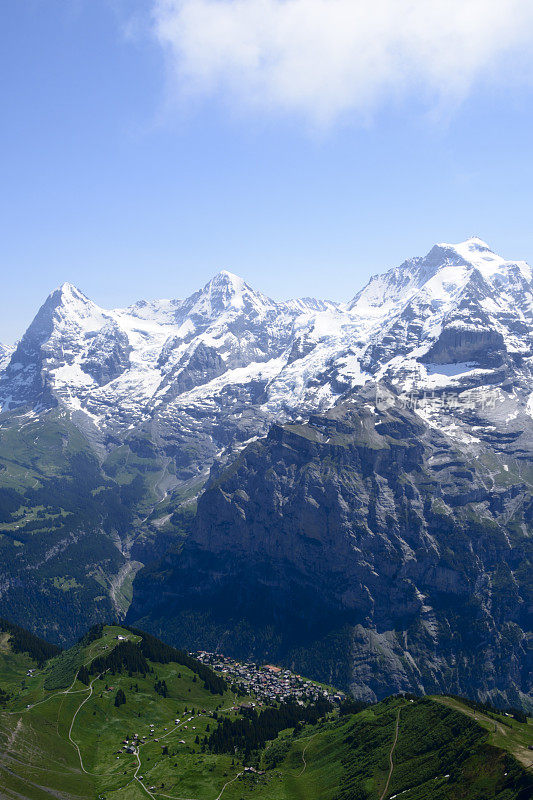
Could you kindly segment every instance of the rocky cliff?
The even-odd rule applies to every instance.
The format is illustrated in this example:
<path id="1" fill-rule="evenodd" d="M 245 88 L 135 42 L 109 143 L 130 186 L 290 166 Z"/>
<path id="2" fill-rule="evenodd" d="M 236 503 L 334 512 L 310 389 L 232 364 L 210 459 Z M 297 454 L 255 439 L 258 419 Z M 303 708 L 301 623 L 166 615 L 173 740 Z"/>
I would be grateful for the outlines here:
<path id="1" fill-rule="evenodd" d="M 526 483 L 525 461 L 493 467 L 480 447 L 456 449 L 453 442 L 404 406 L 394 392 L 380 386 L 376 405 L 376 387 L 365 387 L 324 415 L 311 417 L 307 424 L 273 425 L 267 438 L 251 444 L 231 466 L 213 474 L 200 500 L 194 530 L 180 553 L 169 554 L 158 566 L 138 575 L 132 618 L 179 638 L 191 647 L 217 647 L 245 658 L 275 658 L 322 679 L 340 683 L 358 696 L 370 699 L 401 690 L 462 693 L 503 702 L 526 702 L 531 680 L 528 640 L 531 626 L 532 498 Z"/>

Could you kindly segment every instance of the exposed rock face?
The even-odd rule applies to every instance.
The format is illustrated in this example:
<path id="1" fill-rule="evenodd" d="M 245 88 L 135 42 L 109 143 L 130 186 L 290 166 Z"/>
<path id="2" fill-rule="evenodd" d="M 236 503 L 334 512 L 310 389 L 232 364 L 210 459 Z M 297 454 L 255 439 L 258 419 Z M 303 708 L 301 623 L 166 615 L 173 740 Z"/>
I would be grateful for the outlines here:
<path id="1" fill-rule="evenodd" d="M 182 393 L 208 382 L 224 373 L 226 368 L 222 358 L 215 348 L 206 345 L 201 341 L 191 353 L 187 353 L 178 363 L 175 370 L 166 377 L 165 384 L 170 387 L 170 392 L 173 398 Z"/>
<path id="2" fill-rule="evenodd" d="M 361 697 L 374 698 L 399 690 L 456 692 L 521 703 L 531 686 L 527 645 L 532 612 L 527 575 L 532 566 L 531 494 L 518 476 L 506 481 L 480 468 L 479 453 L 457 451 L 449 439 L 426 425 L 421 418 L 391 402 L 385 411 L 374 406 L 375 391 L 364 390 L 323 416 L 313 416 L 306 425 L 273 426 L 267 438 L 250 445 L 232 466 L 213 476 L 199 502 L 195 529 L 179 555 L 167 557 L 158 567 L 139 576 L 131 616 L 175 636 L 189 646 L 217 647 L 243 657 L 276 657 L 320 678 L 338 681 Z"/>
<path id="3" fill-rule="evenodd" d="M 443 329 L 439 337 L 423 359 L 424 362 L 438 364 L 450 364 L 472 362 L 482 363 L 486 365 L 494 366 L 496 362 L 502 363 L 502 352 L 504 348 L 504 341 L 501 333 L 485 328 L 472 329 L 450 326 Z"/>
<path id="4" fill-rule="evenodd" d="M 109 322 L 99 331 L 95 334 L 87 350 L 86 356 L 81 364 L 81 369 L 95 380 L 98 386 L 102 386 L 114 380 L 124 373 L 130 365 L 129 356 L 132 349 L 125 333 L 113 322 Z"/>

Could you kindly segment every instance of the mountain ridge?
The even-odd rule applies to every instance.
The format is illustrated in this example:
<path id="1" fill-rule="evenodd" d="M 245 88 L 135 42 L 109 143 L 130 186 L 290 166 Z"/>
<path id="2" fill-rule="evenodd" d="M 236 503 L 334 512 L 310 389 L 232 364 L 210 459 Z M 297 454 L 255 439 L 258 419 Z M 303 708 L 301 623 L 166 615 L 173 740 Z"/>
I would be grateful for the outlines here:
<path id="1" fill-rule="evenodd" d="M 525 262 L 504 261 L 476 237 L 458 245 L 436 244 L 424 258 L 418 257 L 375 277 L 346 305 L 308 299 L 276 302 L 251 288 L 244 280 L 224 270 L 185 300 L 141 301 L 125 309 L 102 310 L 68 282 L 51 293 L 13 352 L 0 352 L 5 367 L 0 373 L 0 403 L 5 412 L 26 406 L 49 407 L 57 402 L 85 417 L 94 437 L 104 438 L 103 430 L 114 435 L 132 423 L 136 426 L 158 416 L 179 418 L 187 413 L 187 406 L 202 406 L 212 418 L 224 392 L 238 402 L 243 397 L 257 409 L 259 432 L 265 433 L 272 419 L 330 406 L 346 391 L 379 377 L 432 390 L 436 385 L 423 366 L 424 362 L 438 364 L 482 361 L 487 347 L 514 358 L 523 357 L 530 380 L 529 352 L 533 341 L 531 271 Z M 456 384 L 441 373 L 440 384 Z M 479 334 L 483 330 L 491 331 L 488 337 Z"/>
<path id="2" fill-rule="evenodd" d="M 129 619 L 198 647 L 200 638 L 213 648 L 219 643 L 243 659 L 271 658 L 338 685 L 364 700 L 374 700 L 394 691 L 458 693 L 493 701 L 531 705 L 530 586 L 527 576 L 533 562 L 531 519 L 533 505 L 531 489 L 518 474 L 502 480 L 491 466 L 456 448 L 448 436 L 427 425 L 422 417 L 398 404 L 398 394 L 382 387 L 365 386 L 324 414 L 313 414 L 305 424 L 274 425 L 266 438 L 248 446 L 227 468 L 214 469 L 199 502 L 195 523 L 183 547 L 139 574 Z"/>

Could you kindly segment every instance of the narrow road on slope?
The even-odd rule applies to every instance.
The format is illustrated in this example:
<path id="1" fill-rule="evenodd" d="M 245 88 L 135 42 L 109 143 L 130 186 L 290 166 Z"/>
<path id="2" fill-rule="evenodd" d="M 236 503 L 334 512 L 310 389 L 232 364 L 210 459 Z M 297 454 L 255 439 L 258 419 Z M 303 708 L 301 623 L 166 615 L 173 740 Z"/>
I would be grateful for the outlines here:
<path id="1" fill-rule="evenodd" d="M 383 792 L 379 800 L 385 800 L 388 789 L 394 768 L 393 754 L 396 747 L 397 742 L 398 738 L 399 724 L 400 714 L 401 709 L 398 709 L 396 721 L 394 741 L 393 742 L 389 755 L 390 768 L 386 784 Z"/>
<path id="2" fill-rule="evenodd" d="M 135 754 L 138 764 L 137 768 L 134 773 L 133 778 L 152 799 L 156 800 L 154 795 L 139 778 L 138 775 L 141 769 L 140 748 L 144 745 L 140 743 Z M 176 725 L 167 733 L 159 737 L 159 740 L 165 739 L 187 723 L 192 721 L 197 718 L 207 716 L 209 714 L 200 713 L 188 718 L 186 718 Z M 226 786 L 238 777 L 238 775 L 233 779 L 225 784 L 216 800 L 219 800 Z M 150 772 L 157 766 L 158 762 L 157 762 L 147 771 Z M 158 792 L 157 796 L 172 797 L 169 795 L 164 795 Z M 228 707 L 220 710 L 225 711 L 231 710 L 232 707 Z M 122 789 L 128 785 L 133 781 L 129 781 Z"/>
<path id="3" fill-rule="evenodd" d="M 32 704 L 29 704 L 24 708 L 17 711 L 4 711 L 3 714 L 10 715 L 15 715 L 25 713 L 42 704 L 58 696 L 63 695 L 80 693 L 84 693 L 89 690 L 87 688 L 73 691 L 71 690 L 75 684 L 78 677 L 79 668 L 76 672 L 74 679 L 70 686 L 66 689 L 50 695 L 42 700 Z M 96 657 L 104 651 L 96 651 L 96 655 L 92 655 L 90 659 L 84 662 L 83 666 L 86 666 L 94 660 Z"/>
<path id="4" fill-rule="evenodd" d="M 316 733 L 310 737 L 309 736 L 309 740 L 303 749 L 301 755 L 303 766 L 301 770 L 295 777 L 300 777 L 306 770 L 307 766 L 307 762 L 305 756 L 305 754 L 311 742 L 319 733 Z"/>
<path id="5" fill-rule="evenodd" d="M 69 730 L 68 735 L 69 740 L 77 750 L 79 758 L 82 771 L 86 774 L 94 774 L 87 771 L 84 766 L 80 749 L 77 743 L 73 740 L 72 735 L 72 730 L 77 716 L 84 704 L 88 702 L 92 695 L 93 691 L 93 686 L 94 682 L 100 678 L 105 673 L 101 673 L 92 680 L 89 687 L 89 693 L 87 697 L 82 701 L 76 710 L 73 716 Z"/>
<path id="6" fill-rule="evenodd" d="M 484 723 L 490 727 L 494 726 L 494 731 L 506 738 L 509 743 L 508 748 L 514 757 L 528 770 L 533 769 L 533 752 L 529 750 L 526 744 L 522 743 L 515 738 L 513 729 L 509 729 L 504 725 L 486 714 L 470 709 L 448 697 L 436 697 L 436 701 L 473 719 L 479 724 Z"/>
<path id="7" fill-rule="evenodd" d="M 147 794 L 154 800 L 156 800 L 155 796 L 152 793 L 144 784 L 138 776 L 138 774 L 141 769 L 141 762 L 138 750 L 135 754 L 138 764 L 133 776 L 134 779 Z"/>
<path id="8" fill-rule="evenodd" d="M 220 800 L 220 799 L 226 788 L 228 786 L 234 782 L 239 778 L 239 776 L 243 774 L 243 772 L 240 772 L 232 779 L 225 783 L 216 799 L 214 800 Z"/>
<path id="9" fill-rule="evenodd" d="M 27 705 L 27 707 L 16 711 L 9 711 L 1 712 L 7 715 L 14 715 L 21 714 L 25 713 L 55 697 L 62 695 L 70 694 L 83 693 L 87 691 L 86 689 L 71 691 L 77 679 L 77 672 L 76 676 L 72 684 L 66 689 L 49 696 L 44 699 L 33 704 Z"/>

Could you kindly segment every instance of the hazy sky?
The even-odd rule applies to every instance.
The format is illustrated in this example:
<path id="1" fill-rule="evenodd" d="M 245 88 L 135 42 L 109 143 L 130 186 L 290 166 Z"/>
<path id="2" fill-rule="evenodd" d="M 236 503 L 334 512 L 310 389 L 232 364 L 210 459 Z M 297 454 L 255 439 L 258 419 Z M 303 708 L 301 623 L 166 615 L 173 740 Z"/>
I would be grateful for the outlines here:
<path id="1" fill-rule="evenodd" d="M 21 334 L 50 290 L 67 279 L 104 307 L 126 305 L 139 298 L 186 296 L 224 267 L 243 276 L 250 284 L 274 297 L 313 295 L 342 299 L 351 298 L 370 275 L 428 250 L 435 241 L 459 241 L 475 233 L 506 257 L 533 260 L 532 192 L 533 62 L 533 2 L 527 0 L 176 0 L 5 0 L 1 4 L 0 244 L 1 250 L 0 341 L 9 342 Z"/>

